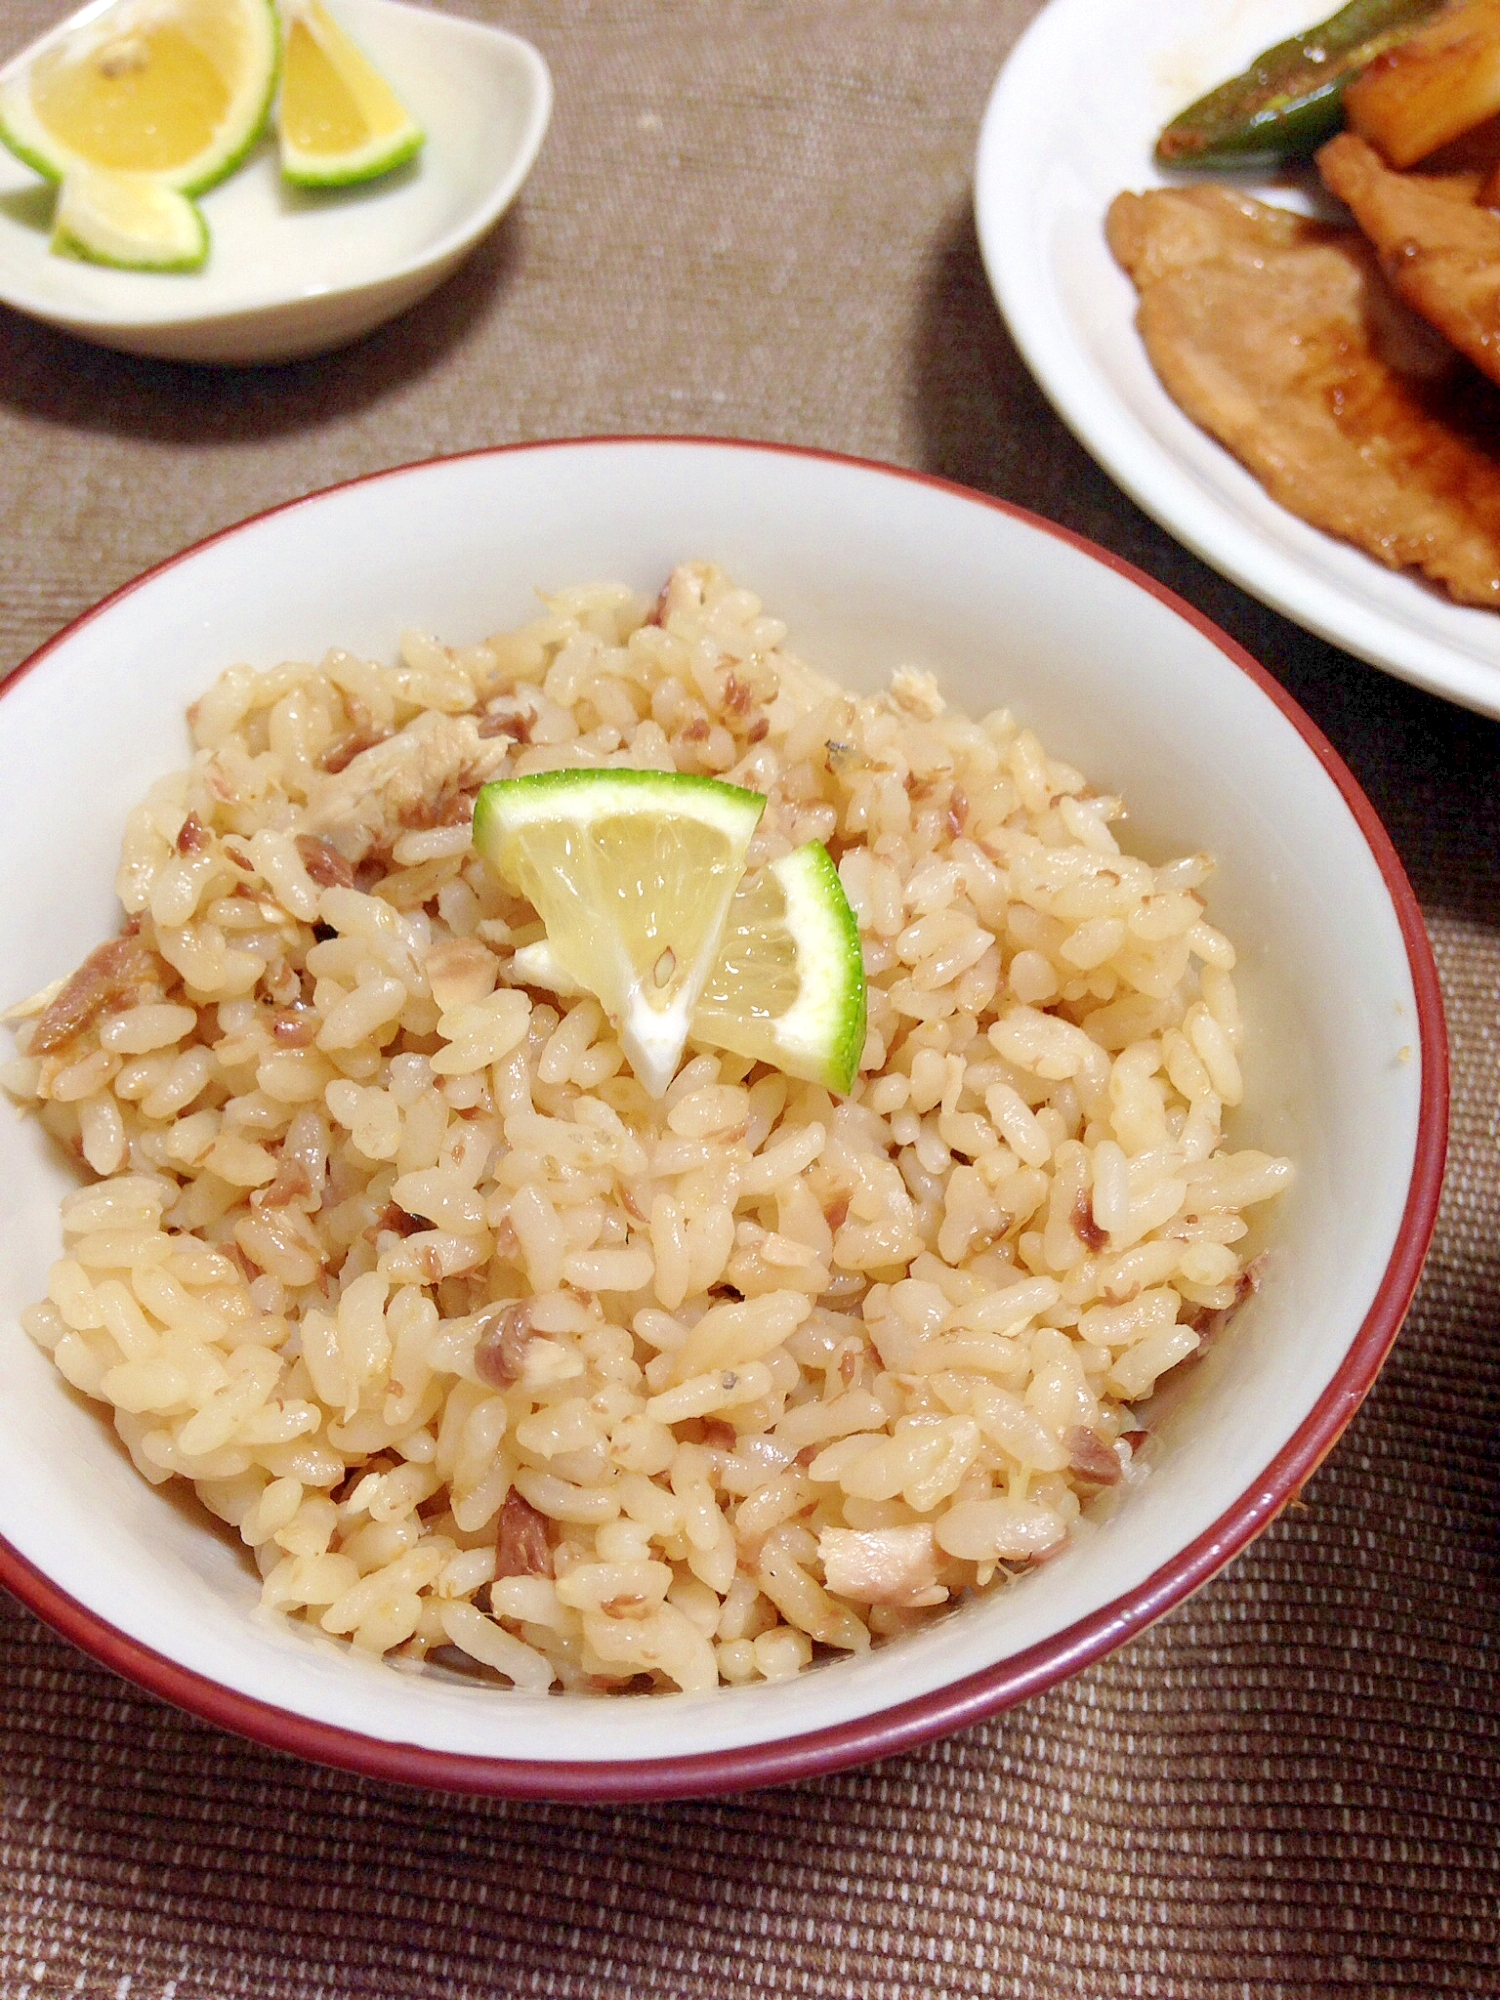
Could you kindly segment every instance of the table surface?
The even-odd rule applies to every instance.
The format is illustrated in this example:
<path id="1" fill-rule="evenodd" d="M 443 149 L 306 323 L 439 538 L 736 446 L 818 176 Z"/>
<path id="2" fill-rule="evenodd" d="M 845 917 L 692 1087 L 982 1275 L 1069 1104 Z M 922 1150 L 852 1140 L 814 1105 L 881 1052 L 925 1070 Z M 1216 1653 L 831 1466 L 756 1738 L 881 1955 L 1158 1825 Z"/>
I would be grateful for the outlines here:
<path id="1" fill-rule="evenodd" d="M 0 670 L 107 591 L 201 535 L 269 504 L 382 466 L 493 443 L 591 432 L 713 433 L 811 444 L 925 469 L 1025 505 L 1097 540 L 1181 592 L 1265 662 L 1343 752 L 1389 827 L 1427 915 L 1444 983 L 1454 1057 L 1452 1165 L 1433 1255 L 1405 1331 L 1373 1395 L 1299 1504 L 1216 1582 L 1134 1644 L 1045 1697 L 916 1755 L 818 1783 L 734 1799 L 621 1810 L 521 1806 L 410 1792 L 303 1765 L 214 1731 L 114 1679 L 0 1595 L 0 1993 L 203 2000 L 530 1994 L 580 2000 L 731 2000 L 731 1996 L 1085 1996 L 1500 1995 L 1500 1448 L 1500 1262 L 1497 1257 L 1500 911 L 1496 727 L 1392 681 L 1289 625 L 1208 571 L 1138 512 L 1072 440 L 1026 374 L 989 297 L 974 236 L 969 173 L 985 93 L 1037 0 L 453 0 L 459 10 L 529 35 L 554 67 L 558 112 L 539 165 L 514 211 L 449 285 L 409 315 L 341 355 L 273 370 L 216 372 L 124 359 L 0 312 Z M 59 0 L 5 0 L 0 55 L 58 15 Z"/>

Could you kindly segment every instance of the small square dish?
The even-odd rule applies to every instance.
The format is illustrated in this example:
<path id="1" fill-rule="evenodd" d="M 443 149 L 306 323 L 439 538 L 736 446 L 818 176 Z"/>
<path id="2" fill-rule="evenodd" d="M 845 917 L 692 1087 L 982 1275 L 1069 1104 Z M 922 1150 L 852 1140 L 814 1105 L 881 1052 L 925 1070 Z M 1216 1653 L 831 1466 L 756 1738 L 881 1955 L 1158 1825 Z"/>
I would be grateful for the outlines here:
<path id="1" fill-rule="evenodd" d="M 339 20 L 397 87 L 428 136 L 416 162 L 358 188 L 325 192 L 294 189 L 280 178 L 273 142 L 263 141 L 246 166 L 202 198 L 213 246 L 203 270 L 179 275 L 124 271 L 53 255 L 49 245 L 54 190 L 9 154 L 0 152 L 0 300 L 21 312 L 109 348 L 170 359 L 225 364 L 278 362 L 324 352 L 351 341 L 418 301 L 452 272 L 507 210 L 534 163 L 549 122 L 553 92 L 546 64 L 534 46 L 505 31 L 388 0 L 340 0 Z"/>

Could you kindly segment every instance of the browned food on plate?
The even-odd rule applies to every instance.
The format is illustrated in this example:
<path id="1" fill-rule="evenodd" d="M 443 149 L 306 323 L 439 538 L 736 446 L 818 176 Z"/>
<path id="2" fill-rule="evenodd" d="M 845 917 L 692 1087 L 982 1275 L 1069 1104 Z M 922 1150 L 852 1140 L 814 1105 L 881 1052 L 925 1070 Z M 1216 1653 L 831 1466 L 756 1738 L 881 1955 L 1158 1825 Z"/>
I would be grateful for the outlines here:
<path id="1" fill-rule="evenodd" d="M 1500 0 L 1466 0 L 1445 10 L 1429 26 L 1378 57 L 1344 90 L 1343 109 L 1348 128 L 1373 143 L 1395 168 L 1410 167 L 1500 112 Z"/>
<path id="2" fill-rule="evenodd" d="M 1477 172 L 1445 174 L 1394 172 L 1362 138 L 1345 132 L 1325 146 L 1316 157 L 1324 184 L 1349 207 L 1378 254 L 1383 270 L 1401 297 L 1492 379 L 1500 382 L 1500 215 L 1477 201 L 1483 177 Z"/>
<path id="3" fill-rule="evenodd" d="M 44 1054 L 52 1054 L 68 1046 L 105 1011 L 140 1003 L 163 992 L 166 967 L 133 925 L 122 934 L 94 950 L 54 996 L 42 1014 L 29 1044 Z"/>
<path id="4" fill-rule="evenodd" d="M 1418 567 L 1462 602 L 1500 608 L 1500 398 L 1390 292 L 1371 248 L 1358 233 L 1319 224 L 1215 186 L 1117 196 L 1108 217 L 1109 246 L 1140 290 L 1139 328 L 1162 383 L 1187 414 L 1237 454 L 1277 501 L 1310 523 L 1357 545 L 1391 568 Z"/>
<path id="5" fill-rule="evenodd" d="M 547 1518 L 529 1504 L 519 1492 L 511 1491 L 500 1509 L 496 1538 L 496 1579 L 527 1575 L 550 1576 L 554 1566 Z"/>

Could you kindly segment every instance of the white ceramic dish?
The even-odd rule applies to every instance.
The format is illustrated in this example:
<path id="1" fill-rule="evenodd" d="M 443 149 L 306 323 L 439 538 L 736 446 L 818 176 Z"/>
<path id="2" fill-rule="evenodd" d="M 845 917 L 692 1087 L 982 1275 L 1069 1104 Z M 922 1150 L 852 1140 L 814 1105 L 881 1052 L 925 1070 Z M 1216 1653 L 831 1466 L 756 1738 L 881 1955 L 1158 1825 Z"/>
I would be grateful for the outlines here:
<path id="1" fill-rule="evenodd" d="M 1149 157 L 1159 126 L 1205 89 L 1242 68 L 1259 50 L 1323 17 L 1317 0 L 1049 0 L 1002 70 L 985 115 L 977 163 L 976 204 L 980 238 L 991 284 L 1018 346 L 1044 390 L 1083 444 L 1147 512 L 1214 567 L 1297 622 L 1402 678 L 1491 716 L 1500 716 L 1500 615 L 1457 605 L 1412 575 L 1394 573 L 1280 508 L 1239 463 L 1176 408 L 1158 382 L 1134 327 L 1136 293 L 1107 250 L 1102 221 L 1115 193 L 1167 184 Z M 1271 187 L 1241 176 L 1235 184 L 1287 206 L 1307 205 L 1298 186 Z"/>
<path id="2" fill-rule="evenodd" d="M 124 272 L 53 256 L 48 249 L 53 190 L 12 156 L 0 149 L 0 299 L 22 312 L 107 347 L 185 361 L 243 364 L 282 361 L 326 351 L 347 343 L 418 301 L 453 271 L 504 213 L 531 170 L 549 121 L 553 91 L 545 61 L 529 43 L 499 29 L 388 0 L 339 0 L 336 15 L 393 81 L 429 136 L 417 163 L 360 189 L 302 192 L 281 182 L 273 138 L 265 138 L 248 164 L 201 200 L 213 239 L 209 262 L 201 272 L 176 276 Z"/>
<path id="3" fill-rule="evenodd" d="M 0 1578 L 96 1655 L 172 1699 L 272 1744 L 381 1775 L 454 1788 L 603 1798 L 718 1790 L 794 1777 L 893 1751 L 1022 1698 L 1115 1646 L 1204 1580 L 1277 1513 L 1346 1424 L 1397 1330 L 1430 1234 L 1442 1168 L 1447 1081 L 1440 1000 L 1421 920 L 1386 836 L 1339 760 L 1270 679 L 1184 606 L 1083 542 L 960 488 L 848 460 L 716 442 L 616 440 L 517 448 L 380 474 L 233 528 L 131 585 L 43 649 L 0 700 L 0 904 L 7 1001 L 57 976 L 118 923 L 111 885 L 125 813 L 150 780 L 185 758 L 184 706 L 230 662 L 317 656 L 335 642 L 385 657 L 413 623 L 463 644 L 530 616 L 535 588 L 609 576 L 652 591 L 683 556 L 716 558 L 790 622 L 795 650 L 854 685 L 875 686 L 902 662 L 935 669 L 952 697 L 976 712 L 1005 699 L 1061 754 L 1130 801 L 1132 841 L 1157 858 L 1206 845 L 1222 860 L 1213 912 L 1240 944 L 1252 1097 L 1238 1136 L 1295 1156 L 1299 1178 L 1276 1218 L 1267 1279 L 1161 1431 L 1154 1473 L 1113 1516 L 1041 1571 L 912 1638 L 777 1685 L 656 1699 L 539 1698 L 403 1674 L 256 1612 L 258 1581 L 233 1541 L 138 1478 L 99 1412 L 71 1394 L 13 1316 L 44 1289 L 70 1173 L 30 1120 L 0 1109 Z"/>

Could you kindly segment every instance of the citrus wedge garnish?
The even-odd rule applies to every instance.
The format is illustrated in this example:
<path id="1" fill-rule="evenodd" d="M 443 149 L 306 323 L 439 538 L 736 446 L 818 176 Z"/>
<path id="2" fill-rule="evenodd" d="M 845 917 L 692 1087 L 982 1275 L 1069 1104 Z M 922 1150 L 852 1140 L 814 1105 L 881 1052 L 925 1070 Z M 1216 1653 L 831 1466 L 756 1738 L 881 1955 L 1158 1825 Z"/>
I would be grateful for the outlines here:
<path id="1" fill-rule="evenodd" d="M 701 992 L 718 953 L 732 899 L 744 873 L 747 850 L 766 803 L 758 793 L 688 774 L 604 769 L 560 771 L 492 782 L 480 791 L 474 814 L 475 846 L 509 886 L 532 903 L 545 928 L 551 953 L 565 974 L 602 1001 L 637 1077 L 651 1097 L 663 1095 L 679 1064 Z"/>
<path id="2" fill-rule="evenodd" d="M 186 272 L 201 268 L 208 254 L 209 234 L 203 216 L 193 202 L 152 175 L 119 173 L 76 166 L 64 176 L 56 205 L 51 246 L 54 252 L 125 269 Z"/>
<path id="3" fill-rule="evenodd" d="M 839 1094 L 848 1094 L 857 1072 L 866 1036 L 867 990 L 858 925 L 828 851 L 814 841 L 746 877 L 732 902 L 722 944 L 691 1022 L 691 1039 L 767 1062 L 790 1075 L 816 1082 Z"/>
<path id="4" fill-rule="evenodd" d="M 764 1061 L 786 1073 L 847 1095 L 856 1076 L 866 1034 L 867 989 L 857 923 L 827 849 L 811 843 L 743 878 L 731 904 L 721 946 L 690 1024 L 690 1040 Z M 572 998 L 590 989 L 563 970 L 547 938 L 516 950 L 512 976 L 519 982 Z"/>
<path id="5" fill-rule="evenodd" d="M 216 184 L 240 164 L 265 126 L 275 88 L 280 40 L 272 0 L 117 0 L 13 63 L 0 85 L 0 136 L 11 150 L 49 179 L 62 181 L 77 168 L 151 176 L 167 189 L 193 196 Z"/>
<path id="6" fill-rule="evenodd" d="M 383 175 L 413 158 L 423 144 L 424 133 L 385 80 L 317 0 L 285 0 L 287 28 L 279 122 L 281 168 L 285 179 L 304 187 L 346 187 Z"/>

